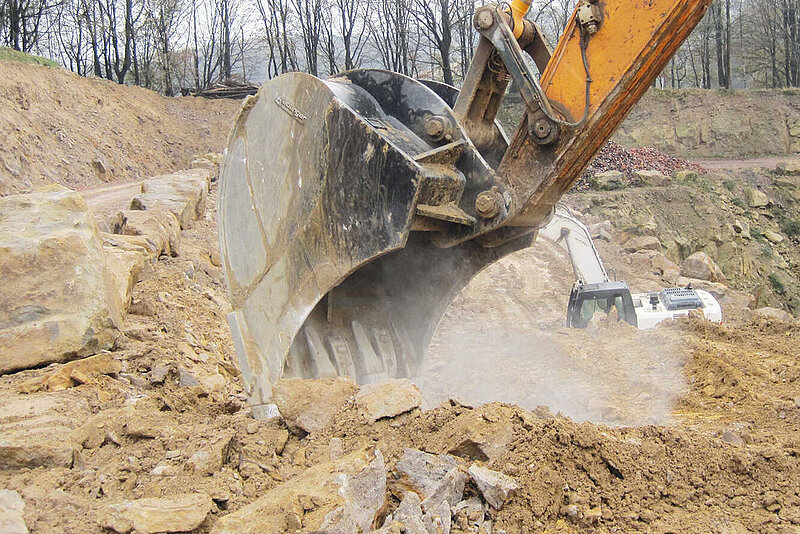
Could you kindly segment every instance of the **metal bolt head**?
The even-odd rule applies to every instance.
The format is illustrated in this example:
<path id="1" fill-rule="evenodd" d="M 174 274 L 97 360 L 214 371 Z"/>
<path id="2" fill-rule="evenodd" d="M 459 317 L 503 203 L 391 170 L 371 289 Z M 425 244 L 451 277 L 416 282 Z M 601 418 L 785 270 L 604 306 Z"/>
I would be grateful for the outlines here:
<path id="1" fill-rule="evenodd" d="M 536 137 L 540 139 L 544 139 L 548 137 L 551 133 L 553 124 L 548 120 L 544 118 L 539 118 L 541 119 L 536 120 L 533 126 L 533 132 Z"/>
<path id="2" fill-rule="evenodd" d="M 425 124 L 425 130 L 428 135 L 433 138 L 439 138 L 443 135 L 445 128 L 445 124 L 444 119 L 438 116 L 433 116 L 426 119 Z"/>
<path id="3" fill-rule="evenodd" d="M 487 219 L 495 217 L 500 212 L 501 200 L 499 193 L 492 191 L 483 191 L 476 197 L 475 207 L 477 214 L 481 217 Z"/>
<path id="4" fill-rule="evenodd" d="M 592 35 L 596 34 L 598 30 L 598 26 L 596 22 L 589 22 L 586 26 L 585 28 L 588 34 Z"/>
<path id="5" fill-rule="evenodd" d="M 493 26 L 494 22 L 494 15 L 490 9 L 486 9 L 484 8 L 477 11 L 474 18 L 474 22 L 476 29 L 481 30 L 487 30 Z"/>

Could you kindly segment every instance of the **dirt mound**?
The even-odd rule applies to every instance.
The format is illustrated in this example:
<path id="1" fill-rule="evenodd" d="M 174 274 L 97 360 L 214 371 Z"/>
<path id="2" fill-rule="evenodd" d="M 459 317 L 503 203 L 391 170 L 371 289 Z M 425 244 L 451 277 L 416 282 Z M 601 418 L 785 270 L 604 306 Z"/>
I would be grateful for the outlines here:
<path id="1" fill-rule="evenodd" d="M 195 155 L 222 151 L 233 117 L 239 105 L 237 101 L 223 100 L 211 102 L 193 97 L 168 98 L 143 88 L 124 86 L 103 80 L 83 78 L 65 70 L 0 60 L 0 195 L 27 191 L 41 185 L 54 182 L 79 190 L 111 181 L 137 180 L 187 167 Z"/>

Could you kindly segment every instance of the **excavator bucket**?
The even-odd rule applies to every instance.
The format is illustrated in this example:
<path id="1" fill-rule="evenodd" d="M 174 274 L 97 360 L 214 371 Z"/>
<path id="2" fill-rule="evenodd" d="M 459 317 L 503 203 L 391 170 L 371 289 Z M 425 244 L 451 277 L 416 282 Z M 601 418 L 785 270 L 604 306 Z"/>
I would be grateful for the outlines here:
<path id="1" fill-rule="evenodd" d="M 626 0 L 602 4 L 582 2 L 552 56 L 536 26 L 495 5 L 477 9 L 474 23 L 481 37 L 461 91 L 436 82 L 421 82 L 393 72 L 367 69 L 346 72 L 324 80 L 302 73 L 285 74 L 265 83 L 257 95 L 246 100 L 235 121 L 221 170 L 219 212 L 220 247 L 233 310 L 228 317 L 253 413 L 270 400 L 272 382 L 282 377 L 349 376 L 362 383 L 415 374 L 422 363 L 432 334 L 450 303 L 477 272 L 508 253 L 530 246 L 554 207 L 699 20 L 708 0 L 652 0 L 644 5 Z M 510 141 L 494 119 L 511 78 L 522 94 L 527 111 Z M 536 77 L 523 53 L 534 59 L 542 75 Z"/>

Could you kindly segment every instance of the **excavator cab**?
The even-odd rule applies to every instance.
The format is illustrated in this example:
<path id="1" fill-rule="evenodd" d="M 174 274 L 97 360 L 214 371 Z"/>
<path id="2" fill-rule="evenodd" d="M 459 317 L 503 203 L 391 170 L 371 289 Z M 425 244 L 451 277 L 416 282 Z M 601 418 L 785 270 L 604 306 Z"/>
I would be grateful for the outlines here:
<path id="1" fill-rule="evenodd" d="M 620 281 L 602 282 L 604 283 L 586 284 L 576 283 L 572 288 L 568 302 L 566 327 L 586 328 L 596 313 L 601 312 L 607 314 L 616 309 L 618 320 L 623 320 L 637 328 L 637 318 L 631 293 L 627 283 Z"/>
<path id="2" fill-rule="evenodd" d="M 530 4 L 522 0 L 477 7 L 472 21 L 480 39 L 460 89 L 377 69 L 351 70 L 323 80 L 304 73 L 288 73 L 266 82 L 255 96 L 247 99 L 235 120 L 221 169 L 218 209 L 220 249 L 232 307 L 228 320 L 254 416 L 267 412 L 273 382 L 282 377 L 306 378 L 347 375 L 362 383 L 415 374 L 424 359 L 430 339 L 451 301 L 475 274 L 504 255 L 531 245 L 555 206 L 651 84 L 702 17 L 711 0 L 581 0 L 553 52 L 534 23 L 524 18 Z M 509 137 L 495 120 L 511 81 L 524 102 L 523 118 Z"/>

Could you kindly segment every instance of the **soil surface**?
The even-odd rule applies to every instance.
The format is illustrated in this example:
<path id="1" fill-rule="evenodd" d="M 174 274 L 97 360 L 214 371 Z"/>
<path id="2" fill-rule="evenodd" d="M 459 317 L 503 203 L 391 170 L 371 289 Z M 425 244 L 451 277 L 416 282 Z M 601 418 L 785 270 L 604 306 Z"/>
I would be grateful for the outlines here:
<path id="1" fill-rule="evenodd" d="M 25 192 L 42 185 L 56 183 L 78 190 L 112 181 L 133 181 L 188 167 L 195 155 L 222 151 L 239 102 L 230 100 L 209 100 L 191 97 L 168 98 L 146 89 L 81 77 L 63 69 L 0 60 L 0 195 Z"/>
<path id="2" fill-rule="evenodd" d="M 644 332 L 609 320 L 583 332 L 562 328 L 572 271 L 563 252 L 545 243 L 502 260 L 479 275 L 454 302 L 435 334 L 426 370 L 417 378 L 430 408 L 367 424 L 352 408 L 341 412 L 330 427 L 302 438 L 290 433 L 281 420 L 254 421 L 244 400 L 236 356 L 225 319 L 228 308 L 222 272 L 218 266 L 214 185 L 205 218 L 190 223 L 182 234 L 179 256 L 160 258 L 137 284 L 122 338 L 111 354 L 123 364 L 123 372 L 60 391 L 21 393 L 20 386 L 62 367 L 58 365 L 0 376 L 0 423 L 9 430 L 30 433 L 31 445 L 66 446 L 72 460 L 66 464 L 0 470 L 0 487 L 18 491 L 26 503 L 24 518 L 31 533 L 100 533 L 96 515 L 111 502 L 200 491 L 214 498 L 214 508 L 196 532 L 209 532 L 220 517 L 239 509 L 309 467 L 329 458 L 334 444 L 346 454 L 368 443 L 380 448 L 391 470 L 405 447 L 444 453 L 470 435 L 503 436 L 500 452 L 488 465 L 515 478 L 521 488 L 494 516 L 494 532 L 605 532 L 800 533 L 800 325 L 754 315 L 739 305 L 726 305 L 724 326 L 687 318 Z M 50 137 L 54 125 L 44 115 L 59 116 L 49 108 L 8 119 L 2 131 L 17 144 L 0 149 L 6 167 L 24 155 L 30 184 L 53 179 L 66 172 L 64 182 L 80 189 L 98 181 L 86 167 L 97 152 L 119 154 L 113 179 L 159 173 L 179 165 L 194 152 L 221 146 L 232 103 L 160 98 L 145 92 L 59 73 L 42 79 L 36 98 L 47 98 L 54 110 L 66 105 L 62 118 L 65 138 L 88 154 L 79 171 L 59 161 L 59 152 L 24 152 L 23 144 Z M 665 285 L 642 254 L 625 252 L 623 238 L 644 222 L 623 197 L 638 205 L 654 205 L 655 189 L 641 188 L 625 192 L 573 194 L 567 200 L 593 217 L 613 217 L 614 239 L 597 243 L 608 268 L 639 292 Z M 17 94 L 35 110 L 33 90 L 25 81 L 37 67 L 0 65 L 0 97 Z M 98 123 L 79 126 L 98 104 L 94 95 L 131 122 L 119 121 L 114 139 L 92 134 Z M 705 216 L 720 203 L 717 196 L 703 201 L 705 189 L 687 189 Z M 198 452 L 223 449 L 221 465 L 198 469 Z M 654 215 L 664 232 L 678 231 L 660 219 L 669 213 L 668 205 Z M 684 222 L 689 233 L 709 222 L 701 217 Z M 152 379 L 163 366 L 169 368 L 161 381 Z"/>

